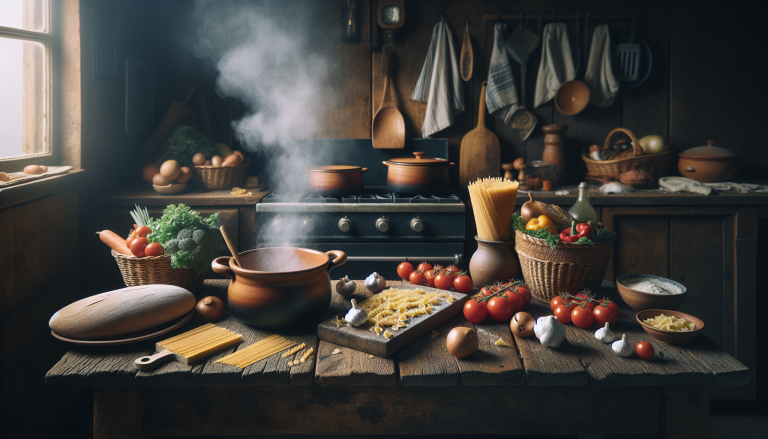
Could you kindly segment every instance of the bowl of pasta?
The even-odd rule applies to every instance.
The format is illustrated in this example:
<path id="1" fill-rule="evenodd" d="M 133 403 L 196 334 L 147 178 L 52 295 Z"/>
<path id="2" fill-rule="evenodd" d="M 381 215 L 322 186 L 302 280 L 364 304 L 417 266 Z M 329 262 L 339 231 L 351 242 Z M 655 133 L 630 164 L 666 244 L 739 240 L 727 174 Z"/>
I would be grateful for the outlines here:
<path id="1" fill-rule="evenodd" d="M 670 310 L 656 309 L 648 309 L 637 313 L 636 318 L 641 327 L 655 340 L 667 344 L 680 344 L 692 340 L 700 334 L 704 327 L 704 322 L 696 317 L 682 312 Z"/>

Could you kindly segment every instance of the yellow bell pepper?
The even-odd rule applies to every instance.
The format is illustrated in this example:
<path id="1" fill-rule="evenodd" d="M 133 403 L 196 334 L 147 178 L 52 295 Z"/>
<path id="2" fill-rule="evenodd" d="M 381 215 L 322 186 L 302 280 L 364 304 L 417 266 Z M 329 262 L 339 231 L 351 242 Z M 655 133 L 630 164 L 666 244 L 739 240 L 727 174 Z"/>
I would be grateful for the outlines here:
<path id="1" fill-rule="evenodd" d="M 549 227 L 548 231 L 552 234 L 556 235 L 558 234 L 557 229 L 552 221 L 545 215 L 542 215 L 536 218 L 532 218 L 526 225 L 526 230 L 543 230 Z"/>

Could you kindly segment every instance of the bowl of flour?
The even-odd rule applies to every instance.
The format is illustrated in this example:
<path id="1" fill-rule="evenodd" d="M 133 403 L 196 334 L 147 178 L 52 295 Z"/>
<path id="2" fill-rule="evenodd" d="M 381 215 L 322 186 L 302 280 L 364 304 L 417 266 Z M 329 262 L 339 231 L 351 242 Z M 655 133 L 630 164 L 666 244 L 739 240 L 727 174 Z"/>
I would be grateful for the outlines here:
<path id="1" fill-rule="evenodd" d="M 648 309 L 657 309 L 676 310 L 680 308 L 685 300 L 687 291 L 685 286 L 672 280 L 658 276 L 645 274 L 628 274 L 617 277 L 616 281 L 617 287 L 624 302 L 636 311 L 640 311 Z"/>

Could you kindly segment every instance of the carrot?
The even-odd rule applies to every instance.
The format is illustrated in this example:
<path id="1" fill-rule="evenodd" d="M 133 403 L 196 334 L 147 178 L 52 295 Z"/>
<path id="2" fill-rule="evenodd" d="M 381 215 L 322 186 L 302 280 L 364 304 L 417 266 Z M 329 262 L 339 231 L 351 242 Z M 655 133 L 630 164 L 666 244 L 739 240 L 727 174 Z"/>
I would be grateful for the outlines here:
<path id="1" fill-rule="evenodd" d="M 113 232 L 109 230 L 104 230 L 100 232 L 96 232 L 99 236 L 102 242 L 106 244 L 112 249 L 117 252 L 127 256 L 132 256 L 131 250 L 127 247 L 125 239 Z"/>

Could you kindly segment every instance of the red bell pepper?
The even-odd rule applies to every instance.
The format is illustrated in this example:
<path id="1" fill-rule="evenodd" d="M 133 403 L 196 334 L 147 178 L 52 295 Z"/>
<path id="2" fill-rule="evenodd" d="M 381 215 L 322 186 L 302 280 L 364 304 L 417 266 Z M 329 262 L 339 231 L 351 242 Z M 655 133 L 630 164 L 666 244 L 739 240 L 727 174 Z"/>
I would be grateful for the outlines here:
<path id="1" fill-rule="evenodd" d="M 590 239 L 594 237 L 594 232 L 588 224 L 584 223 L 575 224 L 575 221 L 574 221 L 571 228 L 563 230 L 560 234 L 559 237 L 561 241 L 566 242 L 573 243 L 584 237 Z"/>

